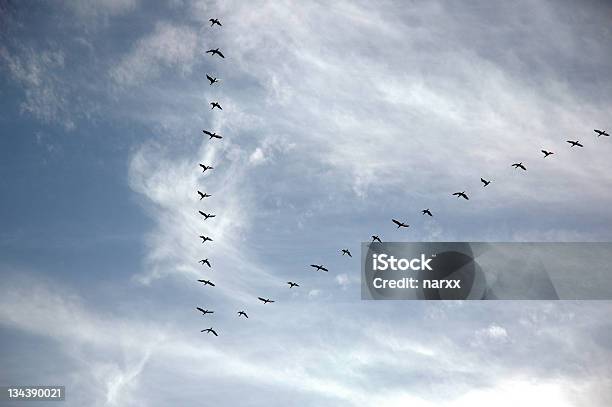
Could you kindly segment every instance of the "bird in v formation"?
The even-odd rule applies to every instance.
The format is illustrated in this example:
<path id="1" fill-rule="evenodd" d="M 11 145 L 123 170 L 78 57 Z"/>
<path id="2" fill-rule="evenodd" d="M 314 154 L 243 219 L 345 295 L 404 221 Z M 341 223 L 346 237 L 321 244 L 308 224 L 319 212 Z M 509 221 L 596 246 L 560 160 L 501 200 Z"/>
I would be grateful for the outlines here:
<path id="1" fill-rule="evenodd" d="M 211 132 L 206 130 L 202 130 L 204 134 L 208 135 L 209 136 L 209 140 L 214 138 L 218 139 L 222 139 L 223 137 L 219 135 L 215 132 Z"/>
<path id="2" fill-rule="evenodd" d="M 215 48 L 217 49 L 211 49 L 207 51 L 206 52 L 206 53 L 210 53 L 212 56 L 217 55 L 222 58 L 225 58 L 223 54 L 219 51 L 219 48 Z"/>
<path id="3" fill-rule="evenodd" d="M 206 78 L 208 79 L 210 83 L 209 84 L 211 87 L 214 83 L 218 83 L 219 81 L 219 79 L 208 74 L 206 74 Z"/>
<path id="4" fill-rule="evenodd" d="M 201 330 L 201 332 L 205 332 L 214 334 L 214 336 L 218 336 L 217 332 L 211 327 L 212 328 L 206 328 L 208 329 Z"/>
<path id="5" fill-rule="evenodd" d="M 203 315 L 210 314 L 214 313 L 214 311 L 207 310 L 200 307 L 196 307 L 196 309 L 202 313 Z"/>

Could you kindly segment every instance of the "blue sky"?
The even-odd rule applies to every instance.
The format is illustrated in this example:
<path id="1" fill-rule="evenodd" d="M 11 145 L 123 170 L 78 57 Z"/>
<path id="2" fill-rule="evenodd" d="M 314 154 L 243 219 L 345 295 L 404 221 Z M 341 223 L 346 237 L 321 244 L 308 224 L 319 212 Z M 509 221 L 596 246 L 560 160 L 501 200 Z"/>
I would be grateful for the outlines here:
<path id="1" fill-rule="evenodd" d="M 606 406 L 612 404 L 610 302 L 513 302 L 483 303 L 361 302 L 358 254 L 360 242 L 377 233 L 386 241 L 611 241 L 612 140 L 596 137 L 593 128 L 612 129 L 612 25 L 612 6 L 607 2 L 461 2 L 254 2 L 89 0 L 34 3 L 2 2 L 0 22 L 0 270 L 0 383 L 58 383 L 68 386 L 67 405 L 129 406 L 178 404 L 344 406 L 450 406 L 511 405 Z M 221 142 L 203 139 L 201 129 L 212 129 L 225 136 Z M 325 263 L 331 273 L 317 274 L 308 269 L 311 263 Z M 203 53 L 218 46 L 226 54 L 224 61 Z M 412 227 L 397 231 L 390 218 L 405 219 Z M 221 333 L 217 339 L 198 332 L 212 325 Z M 458 201 L 449 194 L 465 189 L 471 201 Z M 218 214 L 216 218 L 203 223 L 198 208 Z M 566 139 L 582 140 L 585 149 L 570 150 Z M 194 306 L 215 309 L 215 316 L 199 316 Z M 208 86 L 206 72 L 221 78 L 220 86 Z M 529 172 L 515 172 L 509 165 L 522 160 Z M 196 261 L 209 256 L 213 270 L 202 269 Z M 276 304 L 259 305 L 257 295 L 277 299 Z M 194 281 L 209 277 L 217 287 L 202 287 Z M 198 162 L 215 165 L 214 171 L 201 174 Z M 219 17 L 224 27 L 209 28 L 210 17 Z M 353 250 L 353 260 L 338 255 L 345 246 Z M 214 243 L 201 245 L 199 234 L 212 235 Z M 214 196 L 198 203 L 197 188 Z M 224 111 L 209 111 L 212 100 L 220 101 Z M 248 322 L 235 316 L 241 308 L 250 313 Z M 480 184 L 480 176 L 494 181 L 485 191 Z M 419 211 L 429 207 L 436 216 L 425 219 Z M 289 290 L 284 282 L 299 281 L 301 288 Z M 556 152 L 544 161 L 540 148 Z"/>

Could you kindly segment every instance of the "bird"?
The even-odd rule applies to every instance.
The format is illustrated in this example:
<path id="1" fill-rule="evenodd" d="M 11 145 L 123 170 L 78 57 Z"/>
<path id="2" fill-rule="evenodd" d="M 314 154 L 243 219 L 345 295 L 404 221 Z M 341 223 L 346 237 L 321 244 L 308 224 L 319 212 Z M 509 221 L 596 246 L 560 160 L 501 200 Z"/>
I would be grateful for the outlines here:
<path id="1" fill-rule="evenodd" d="M 425 215 L 429 215 L 431 217 L 433 216 L 430 210 L 428 209 L 424 209 L 423 211 L 422 209 L 422 214 Z"/>
<path id="2" fill-rule="evenodd" d="M 511 164 L 513 165 L 511 166 L 517 169 L 520 168 L 525 171 L 526 171 L 526 167 L 522 164 L 522 162 L 518 163 Z"/>
<path id="3" fill-rule="evenodd" d="M 310 266 L 317 269 L 317 271 L 321 271 L 321 270 L 326 272 L 330 271 L 328 269 L 321 265 L 311 264 Z"/>
<path id="4" fill-rule="evenodd" d="M 566 142 L 572 145 L 571 146 L 571 147 L 575 147 L 576 146 L 581 147 L 585 147 L 578 141 L 567 140 Z"/>
<path id="5" fill-rule="evenodd" d="M 485 180 L 485 179 L 481 177 L 480 179 L 483 184 L 483 188 L 484 187 L 488 186 L 491 182 L 492 181 Z"/>
<path id="6" fill-rule="evenodd" d="M 203 266 L 204 264 L 208 265 L 209 268 L 211 268 L 211 265 L 208 259 L 208 258 L 204 259 L 203 259 L 198 262 L 201 263 Z"/>
<path id="7" fill-rule="evenodd" d="M 214 240 L 206 236 L 201 235 L 199 236 L 202 240 L 202 243 L 205 243 L 207 241 L 212 241 Z"/>
<path id="8" fill-rule="evenodd" d="M 200 197 L 200 201 L 201 200 L 204 198 L 211 197 L 211 195 L 206 193 L 202 193 L 202 192 L 198 190 L 197 192 Z"/>
<path id="9" fill-rule="evenodd" d="M 465 193 L 465 191 L 461 191 L 463 192 L 456 192 L 451 195 L 453 195 L 458 197 L 459 198 L 464 198 L 465 200 L 469 200 L 469 198 Z"/>
<path id="10" fill-rule="evenodd" d="M 212 18 L 208 20 L 211 22 L 211 27 L 215 25 L 215 24 L 219 26 L 222 26 L 221 22 L 217 19 L 216 18 Z"/>
<path id="11" fill-rule="evenodd" d="M 203 130 L 203 133 L 209 136 L 209 140 L 214 138 L 221 139 L 222 139 L 222 136 L 219 135 L 214 132 L 210 132 L 206 130 Z"/>
<path id="12" fill-rule="evenodd" d="M 273 303 L 276 301 L 268 299 L 267 299 L 260 297 L 257 298 L 265 304 L 269 303 Z"/>
<path id="13" fill-rule="evenodd" d="M 204 170 L 201 172 L 205 172 L 207 170 L 214 169 L 214 167 L 205 165 L 200 163 L 199 166 Z"/>
<path id="14" fill-rule="evenodd" d="M 240 311 L 237 313 L 239 317 L 242 316 L 243 316 L 248 319 L 249 318 L 245 311 Z"/>
<path id="15" fill-rule="evenodd" d="M 380 240 L 379 236 L 375 235 L 370 236 L 372 237 L 372 242 L 377 241 L 381 243 L 382 243 L 381 238 Z"/>
<path id="16" fill-rule="evenodd" d="M 349 257 L 353 257 L 352 256 L 349 250 L 347 249 L 342 249 L 341 252 L 342 252 L 342 256 L 346 255 L 345 254 L 349 256 Z"/>
<path id="17" fill-rule="evenodd" d="M 200 331 L 203 332 L 212 333 L 216 336 L 218 336 L 217 332 L 211 327 L 212 328 L 205 329 Z"/>
<path id="18" fill-rule="evenodd" d="M 216 215 L 212 214 L 208 214 L 201 211 L 197 211 L 203 216 L 204 216 L 205 220 L 208 220 L 206 219 L 216 217 Z"/>
<path id="19" fill-rule="evenodd" d="M 209 285 L 214 287 L 216 285 L 209 280 L 196 280 L 199 282 L 203 283 L 205 285 Z"/>
<path id="20" fill-rule="evenodd" d="M 213 311 L 203 309 L 200 307 L 196 307 L 197 310 L 201 312 L 203 312 L 201 313 L 205 315 L 207 314 L 211 314 L 215 312 Z"/>
<path id="21" fill-rule="evenodd" d="M 298 287 L 299 287 L 299 284 L 298 284 L 294 282 L 289 281 L 289 282 L 286 283 L 289 285 L 289 288 Z"/>
<path id="22" fill-rule="evenodd" d="M 544 158 L 549 157 L 547 156 L 552 155 L 555 153 L 546 150 L 542 150 L 540 151 L 544 154 Z"/>
<path id="23" fill-rule="evenodd" d="M 215 107 L 219 109 L 219 110 L 223 110 L 219 103 L 217 102 L 210 102 L 211 108 L 211 110 L 215 108 Z"/>
<path id="24" fill-rule="evenodd" d="M 209 53 L 214 56 L 215 54 L 222 58 L 225 58 L 223 54 L 219 51 L 219 48 L 215 48 L 217 49 L 211 49 L 205 52 L 208 53 Z"/>
<path id="25" fill-rule="evenodd" d="M 207 79 L 211 82 L 210 83 L 209 85 L 211 86 L 215 83 L 217 83 L 219 82 L 218 78 L 210 76 L 209 74 L 206 74 Z"/>
<path id="26" fill-rule="evenodd" d="M 604 130 L 599 130 L 595 129 L 594 132 L 596 132 L 598 136 L 599 137 L 603 135 L 604 136 L 608 137 L 611 135 L 609 134 Z"/>
<path id="27" fill-rule="evenodd" d="M 397 227 L 398 229 L 402 227 L 408 228 L 409 226 L 408 224 L 401 222 L 395 219 L 392 219 L 392 222 L 397 225 Z"/>

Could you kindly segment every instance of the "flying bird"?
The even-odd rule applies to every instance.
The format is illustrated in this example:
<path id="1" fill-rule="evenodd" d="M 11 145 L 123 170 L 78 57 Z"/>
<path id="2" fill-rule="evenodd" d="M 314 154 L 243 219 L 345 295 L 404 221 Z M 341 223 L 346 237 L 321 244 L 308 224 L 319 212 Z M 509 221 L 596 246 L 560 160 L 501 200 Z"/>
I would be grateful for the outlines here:
<path id="1" fill-rule="evenodd" d="M 353 257 L 352 256 L 349 250 L 347 249 L 342 249 L 341 252 L 342 252 L 342 256 L 346 255 L 345 254 L 349 256 L 349 257 Z"/>
<path id="2" fill-rule="evenodd" d="M 595 129 L 594 132 L 596 132 L 598 136 L 598 137 L 603 136 L 609 137 L 611 135 L 609 134 L 604 130 L 599 130 Z"/>
<path id="3" fill-rule="evenodd" d="M 216 336 L 218 336 L 217 332 L 212 328 L 208 328 L 208 329 L 201 330 L 201 332 L 213 333 Z"/>
<path id="4" fill-rule="evenodd" d="M 311 264 L 310 266 L 317 269 L 317 271 L 321 271 L 321 270 L 326 272 L 330 271 L 328 269 L 321 265 Z"/>
<path id="5" fill-rule="evenodd" d="M 433 216 L 430 210 L 428 209 L 424 209 L 423 211 L 422 209 L 422 214 L 425 215 L 429 215 L 431 217 Z"/>
<path id="6" fill-rule="evenodd" d="M 199 282 L 203 283 L 205 285 L 209 285 L 214 287 L 215 285 L 215 284 L 208 280 L 196 280 Z"/>
<path id="7" fill-rule="evenodd" d="M 585 147 L 578 141 L 567 140 L 566 142 L 572 145 L 571 146 L 571 147 L 575 147 L 576 146 L 581 147 Z"/>
<path id="8" fill-rule="evenodd" d="M 215 83 L 217 83 L 219 82 L 218 78 L 210 76 L 209 74 L 206 74 L 207 79 L 211 82 L 210 83 L 209 85 L 211 86 Z"/>
<path id="9" fill-rule="evenodd" d="M 211 195 L 206 193 L 202 193 L 202 192 L 198 190 L 197 192 L 200 197 L 200 201 L 201 200 L 204 198 L 211 197 Z"/>
<path id="10" fill-rule="evenodd" d="M 492 181 L 485 180 L 485 179 L 481 177 L 480 179 L 483 184 L 483 188 L 484 187 L 488 186 L 491 182 Z"/>
<path id="11" fill-rule="evenodd" d="M 214 240 L 206 236 L 200 235 L 202 236 L 198 236 L 202 239 L 202 243 L 205 243 L 207 241 L 212 241 Z"/>
<path id="12" fill-rule="evenodd" d="M 540 151 L 544 154 L 544 158 L 549 157 L 547 156 L 552 155 L 555 153 L 546 150 L 542 150 Z"/>
<path id="13" fill-rule="evenodd" d="M 456 196 L 459 198 L 464 198 L 465 200 L 469 200 L 469 198 L 465 193 L 465 191 L 461 191 L 463 192 L 456 192 L 451 195 Z"/>
<path id="14" fill-rule="evenodd" d="M 392 219 L 392 222 L 397 225 L 397 227 L 398 229 L 402 227 L 408 228 L 409 226 L 408 224 L 401 222 L 395 219 Z"/>
<path id="15" fill-rule="evenodd" d="M 208 259 L 208 258 L 204 259 L 203 259 L 198 262 L 201 263 L 203 266 L 204 264 L 208 265 L 209 268 L 211 268 L 211 265 Z"/>
<path id="16" fill-rule="evenodd" d="M 215 107 L 219 109 L 219 110 L 223 110 L 219 103 L 217 102 L 211 102 L 210 105 L 212 106 L 211 109 L 211 110 L 215 108 Z"/>
<path id="17" fill-rule="evenodd" d="M 511 164 L 513 165 L 511 166 L 517 169 L 521 168 L 522 170 L 526 171 L 526 167 L 522 164 L 522 162 L 518 163 Z"/>
<path id="18" fill-rule="evenodd" d="M 207 166 L 205 165 L 200 163 L 199 166 L 204 170 L 201 172 L 205 172 L 207 170 L 213 169 L 215 168 L 211 166 Z"/>
<path id="19" fill-rule="evenodd" d="M 276 301 L 268 299 L 267 299 L 260 297 L 257 298 L 265 304 L 269 303 L 273 303 Z"/>
<path id="20" fill-rule="evenodd" d="M 372 242 L 377 241 L 381 243 L 382 243 L 381 238 L 380 240 L 379 236 L 375 235 L 370 236 L 372 237 Z"/>
<path id="21" fill-rule="evenodd" d="M 205 52 L 208 53 L 209 53 L 214 56 L 215 54 L 222 58 L 225 58 L 223 54 L 219 51 L 219 48 L 215 48 L 217 49 L 211 49 Z"/>
<path id="22" fill-rule="evenodd" d="M 200 307 L 196 307 L 197 310 L 201 312 L 203 312 L 201 313 L 205 315 L 207 314 L 211 314 L 215 312 L 213 311 L 203 309 Z"/>
<path id="23" fill-rule="evenodd" d="M 204 211 L 198 211 L 205 219 L 206 220 L 210 218 L 213 218 L 217 216 L 213 214 L 209 214 L 202 212 Z"/>
<path id="24" fill-rule="evenodd" d="M 247 312 L 241 311 L 240 311 L 237 313 L 239 317 L 242 316 L 243 316 L 248 319 L 249 318 L 247 314 L 245 313 Z"/>
<path id="25" fill-rule="evenodd" d="M 212 18 L 208 20 L 211 22 L 211 27 L 215 25 L 215 24 L 219 26 L 222 26 L 221 22 L 217 19 L 216 18 Z"/>
<path id="26" fill-rule="evenodd" d="M 294 282 L 289 281 L 289 282 L 286 283 L 289 285 L 289 288 L 298 287 L 299 287 L 299 284 L 298 284 Z"/>
<path id="27" fill-rule="evenodd" d="M 209 140 L 214 138 L 221 139 L 222 139 L 222 136 L 219 135 L 214 132 L 210 132 L 206 130 L 203 130 L 203 133 L 209 136 Z"/>

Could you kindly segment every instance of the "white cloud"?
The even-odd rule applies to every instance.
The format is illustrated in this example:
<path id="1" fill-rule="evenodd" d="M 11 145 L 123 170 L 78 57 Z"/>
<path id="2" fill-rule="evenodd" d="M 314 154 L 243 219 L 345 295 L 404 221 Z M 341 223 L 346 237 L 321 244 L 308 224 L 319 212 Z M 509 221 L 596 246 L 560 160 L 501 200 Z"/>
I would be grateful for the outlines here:
<path id="1" fill-rule="evenodd" d="M 24 88 L 25 98 L 21 105 L 21 110 L 32 115 L 43 122 L 59 122 L 68 130 L 74 129 L 75 125 L 70 111 L 69 96 L 64 83 L 59 74 L 64 68 L 64 52 L 60 50 L 51 50 L 39 51 L 26 47 L 16 53 L 12 53 L 5 47 L 0 47 L 0 60 L 7 70 L 11 78 Z"/>
<path id="2" fill-rule="evenodd" d="M 176 25 L 166 22 L 157 22 L 153 32 L 147 36 L 139 40 L 130 52 L 120 59 L 119 63 L 111 69 L 110 76 L 117 84 L 127 86 L 142 83 L 159 75 L 163 69 L 171 68 L 182 74 L 189 74 L 192 70 L 198 55 L 198 36 L 196 30 L 190 27 L 182 25 Z"/>

